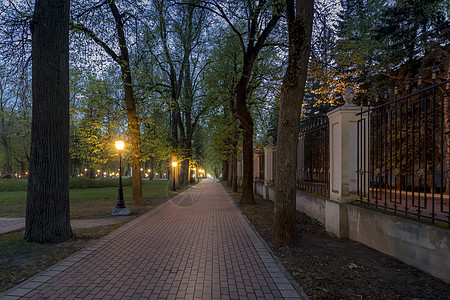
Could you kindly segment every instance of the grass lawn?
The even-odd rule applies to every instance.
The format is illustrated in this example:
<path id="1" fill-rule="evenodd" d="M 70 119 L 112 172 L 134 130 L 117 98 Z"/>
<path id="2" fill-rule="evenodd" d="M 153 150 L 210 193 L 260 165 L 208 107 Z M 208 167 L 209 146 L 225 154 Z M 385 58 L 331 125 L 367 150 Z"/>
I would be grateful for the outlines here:
<path id="1" fill-rule="evenodd" d="M 118 194 L 118 187 L 106 187 L 104 188 L 71 189 L 69 193 L 70 201 L 71 219 L 82 219 L 106 217 L 110 216 L 112 210 L 116 205 Z M 131 203 L 131 186 L 124 186 L 124 195 L 126 206 L 129 207 L 133 215 L 138 215 L 162 203 L 180 192 L 180 191 L 175 192 L 169 191 L 170 181 L 166 180 L 143 180 L 143 196 L 146 206 L 136 206 Z M 26 191 L 4 191 L 0 193 L 0 217 L 25 217 L 26 199 L 27 195 Z"/>

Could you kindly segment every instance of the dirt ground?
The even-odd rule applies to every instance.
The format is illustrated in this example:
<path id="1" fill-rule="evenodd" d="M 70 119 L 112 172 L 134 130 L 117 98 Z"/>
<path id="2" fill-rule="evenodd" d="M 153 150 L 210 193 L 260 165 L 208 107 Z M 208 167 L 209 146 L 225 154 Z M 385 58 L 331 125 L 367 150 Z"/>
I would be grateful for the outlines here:
<path id="1" fill-rule="evenodd" d="M 326 232 L 323 225 L 302 213 L 297 213 L 297 227 L 300 239 L 300 245 L 296 248 L 288 248 L 274 249 L 271 243 L 271 238 L 273 218 L 273 202 L 256 195 L 256 205 L 238 205 L 254 227 L 269 245 L 292 276 L 304 290 L 307 295 L 315 299 L 450 299 L 450 285 L 396 259 L 348 239 L 340 239 Z M 238 203 L 240 194 L 230 193 L 234 200 Z"/>

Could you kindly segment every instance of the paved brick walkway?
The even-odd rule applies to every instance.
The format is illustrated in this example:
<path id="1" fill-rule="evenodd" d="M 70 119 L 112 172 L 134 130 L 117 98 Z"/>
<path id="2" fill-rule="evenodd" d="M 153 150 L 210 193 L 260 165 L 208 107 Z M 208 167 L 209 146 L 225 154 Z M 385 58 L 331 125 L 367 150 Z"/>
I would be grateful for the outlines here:
<path id="1" fill-rule="evenodd" d="M 3 234 L 16 231 L 23 230 L 25 226 L 25 218 L 4 218 L 0 217 L 0 235 Z"/>
<path id="2" fill-rule="evenodd" d="M 206 181 L 181 194 L 154 210 L 132 221 L 90 246 L 3 294 L 0 299 L 208 299 L 299 299 L 300 297 L 273 258 L 265 245 L 249 225 L 221 185 L 212 181 Z"/>

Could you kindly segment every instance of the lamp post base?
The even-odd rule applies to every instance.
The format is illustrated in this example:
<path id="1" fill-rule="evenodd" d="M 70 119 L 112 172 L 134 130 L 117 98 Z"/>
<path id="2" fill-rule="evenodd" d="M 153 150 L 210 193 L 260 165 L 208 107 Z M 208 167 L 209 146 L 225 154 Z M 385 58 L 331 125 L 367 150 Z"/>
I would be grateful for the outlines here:
<path id="1" fill-rule="evenodd" d="M 117 207 L 112 210 L 112 215 L 115 216 L 125 216 L 130 215 L 130 211 L 129 208 L 125 207 L 126 208 L 117 208 Z"/>

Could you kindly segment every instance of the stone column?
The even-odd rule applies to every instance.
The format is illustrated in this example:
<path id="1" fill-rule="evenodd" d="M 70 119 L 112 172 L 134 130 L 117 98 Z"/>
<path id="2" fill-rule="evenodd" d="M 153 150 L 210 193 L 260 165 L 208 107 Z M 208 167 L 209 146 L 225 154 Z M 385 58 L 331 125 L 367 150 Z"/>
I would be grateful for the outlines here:
<path id="1" fill-rule="evenodd" d="M 265 175 L 264 182 L 265 188 L 264 199 L 269 199 L 269 191 L 270 187 L 272 187 L 274 183 L 274 177 L 273 158 L 274 160 L 273 153 L 275 148 L 273 144 L 271 142 L 270 144 L 264 147 L 264 161 Z"/>
<path id="2" fill-rule="evenodd" d="M 347 237 L 347 207 L 343 204 L 353 202 L 357 197 L 357 183 L 359 170 L 357 166 L 358 148 L 358 121 L 361 120 L 361 116 L 356 114 L 361 113 L 361 108 L 351 103 L 354 96 L 353 88 L 347 87 L 343 96 L 346 104 L 333 110 L 327 114 L 329 120 L 330 132 L 329 136 L 330 142 L 330 201 L 327 201 L 325 207 L 325 225 L 327 230 L 335 234 L 339 237 Z M 365 134 L 365 143 L 369 135 Z M 368 155 L 365 155 L 366 160 Z M 366 171 L 362 170 L 363 174 Z"/>
<path id="3" fill-rule="evenodd" d="M 259 173 L 259 166 L 257 162 L 258 162 L 258 154 L 255 152 L 253 152 L 253 192 L 256 193 L 257 193 L 257 187 L 256 189 L 257 182 L 256 184 L 256 179 Z"/>
<path id="4" fill-rule="evenodd" d="M 238 182 L 238 186 L 241 186 L 242 184 L 243 168 L 242 160 L 243 159 L 239 158 L 237 160 L 237 172 Z"/>
<path id="5" fill-rule="evenodd" d="M 302 186 L 304 182 L 304 170 L 305 166 L 304 162 L 305 158 L 304 153 L 304 144 L 305 136 L 301 133 L 298 138 L 297 151 L 297 163 L 296 182 L 297 186 Z"/>

